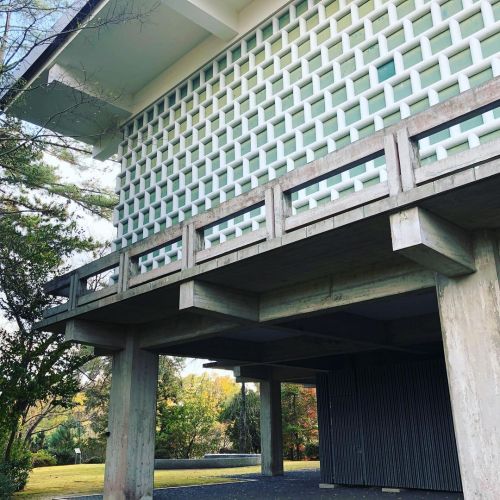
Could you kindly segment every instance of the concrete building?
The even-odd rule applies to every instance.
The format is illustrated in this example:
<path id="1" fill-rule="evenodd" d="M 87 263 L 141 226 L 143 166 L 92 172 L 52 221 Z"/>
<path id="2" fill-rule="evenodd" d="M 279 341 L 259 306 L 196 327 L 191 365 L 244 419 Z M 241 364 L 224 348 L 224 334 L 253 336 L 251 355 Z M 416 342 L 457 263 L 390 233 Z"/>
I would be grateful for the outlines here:
<path id="1" fill-rule="evenodd" d="M 152 498 L 155 400 L 158 353 L 212 359 L 211 366 L 232 369 L 238 377 L 261 383 L 263 474 L 283 473 L 279 385 L 283 381 L 314 382 L 318 388 L 322 482 L 457 491 L 463 490 L 466 499 L 500 499 L 500 261 L 500 1 L 466 0 L 172 0 L 132 2 L 141 15 L 100 29 L 74 30 L 78 23 L 95 23 L 119 11 L 127 1 L 84 2 L 58 25 L 61 35 L 35 53 L 19 76 L 31 90 L 18 99 L 14 90 L 2 98 L 14 115 L 93 144 L 97 159 L 118 153 L 122 165 L 116 188 L 120 199 L 113 218 L 117 231 L 113 252 L 47 284 L 47 292 L 67 298 L 65 303 L 47 312 L 40 326 L 114 356 L 105 485 L 105 499 Z M 96 291 L 86 290 L 89 277 L 110 273 L 110 285 Z"/>

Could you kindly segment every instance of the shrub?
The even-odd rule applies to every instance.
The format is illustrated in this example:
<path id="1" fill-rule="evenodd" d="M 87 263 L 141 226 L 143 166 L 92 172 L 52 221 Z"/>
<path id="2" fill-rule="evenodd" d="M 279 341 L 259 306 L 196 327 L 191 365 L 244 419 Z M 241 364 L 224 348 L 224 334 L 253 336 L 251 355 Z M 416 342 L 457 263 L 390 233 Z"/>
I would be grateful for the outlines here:
<path id="1" fill-rule="evenodd" d="M 23 490 L 25 486 L 32 468 L 31 455 L 28 451 L 19 451 L 10 461 L 0 464 L 0 498 L 10 498 L 14 492 Z"/>
<path id="2" fill-rule="evenodd" d="M 32 462 L 34 468 L 39 467 L 53 466 L 57 464 L 57 460 L 55 456 L 54 456 L 46 450 L 42 449 L 32 455 Z"/>
<path id="3" fill-rule="evenodd" d="M 92 457 L 91 457 L 85 460 L 84 463 L 89 464 L 99 464 L 103 463 L 103 460 L 99 457 L 94 457 L 96 456 Z"/>

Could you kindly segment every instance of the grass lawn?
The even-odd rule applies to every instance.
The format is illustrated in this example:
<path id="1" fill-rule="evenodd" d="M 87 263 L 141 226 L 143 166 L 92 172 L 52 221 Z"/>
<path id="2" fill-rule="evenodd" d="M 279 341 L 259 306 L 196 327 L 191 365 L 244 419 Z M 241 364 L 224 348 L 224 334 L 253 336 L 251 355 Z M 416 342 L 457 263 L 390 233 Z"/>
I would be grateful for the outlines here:
<path id="1" fill-rule="evenodd" d="M 65 495 L 83 493 L 101 493 L 103 486 L 104 468 L 103 464 L 84 465 L 72 465 L 37 468 L 32 471 L 26 489 L 22 492 L 15 494 L 18 498 L 48 499 L 58 495 Z M 206 484 L 213 484 L 238 480 L 228 476 L 240 474 L 255 473 L 260 472 L 260 466 L 217 469 L 175 470 L 167 470 L 155 471 L 155 488 L 165 487 Z M 319 468 L 319 461 L 301 462 L 284 461 L 285 470 L 312 469 Z"/>

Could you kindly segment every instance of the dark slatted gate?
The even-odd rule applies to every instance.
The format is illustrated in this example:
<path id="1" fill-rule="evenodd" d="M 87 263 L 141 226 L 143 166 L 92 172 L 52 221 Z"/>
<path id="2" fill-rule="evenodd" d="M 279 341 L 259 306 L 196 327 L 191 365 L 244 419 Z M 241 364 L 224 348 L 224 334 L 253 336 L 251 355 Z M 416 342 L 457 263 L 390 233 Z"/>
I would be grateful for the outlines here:
<path id="1" fill-rule="evenodd" d="M 353 363 L 352 368 L 337 370 L 318 376 L 317 384 L 322 482 L 344 484 L 398 487 L 449 491 L 462 491 L 445 368 L 442 358 L 417 362 L 381 363 Z"/>

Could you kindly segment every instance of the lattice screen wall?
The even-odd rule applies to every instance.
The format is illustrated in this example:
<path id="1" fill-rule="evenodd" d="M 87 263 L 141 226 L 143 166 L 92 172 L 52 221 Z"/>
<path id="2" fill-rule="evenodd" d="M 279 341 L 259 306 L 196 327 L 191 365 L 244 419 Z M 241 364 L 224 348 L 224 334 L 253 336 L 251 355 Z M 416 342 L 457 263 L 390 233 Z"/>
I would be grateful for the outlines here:
<path id="1" fill-rule="evenodd" d="M 449 0 L 445 1 L 408 0 L 389 2 L 382 0 L 301 0 L 293 2 L 167 94 L 126 126 L 121 146 L 122 170 L 118 180 L 120 203 L 115 212 L 118 235 L 115 245 L 120 248 L 208 209 L 373 132 L 423 110 L 500 74 L 500 1 Z M 322 202 L 385 180 L 385 163 L 382 157 L 293 194 L 293 206 L 296 211 L 310 208 Z M 499 136 L 500 118 L 499 112 L 490 112 L 463 127 L 455 126 L 437 136 L 420 141 L 424 162 Z M 211 229 L 205 235 L 206 246 L 220 242 L 228 233 L 233 236 L 257 228 L 265 221 L 258 210 L 240 220 Z M 142 259 L 145 269 L 156 267 L 181 257 L 180 243 Z"/>

